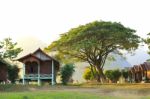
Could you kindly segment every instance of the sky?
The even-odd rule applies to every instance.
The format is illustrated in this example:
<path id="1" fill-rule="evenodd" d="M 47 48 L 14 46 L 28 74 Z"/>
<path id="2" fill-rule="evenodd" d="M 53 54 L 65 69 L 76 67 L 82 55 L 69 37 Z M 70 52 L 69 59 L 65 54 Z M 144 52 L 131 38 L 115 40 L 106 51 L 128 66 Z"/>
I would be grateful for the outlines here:
<path id="1" fill-rule="evenodd" d="M 16 39 L 26 36 L 32 36 L 37 38 L 48 44 L 49 44 L 53 41 L 58 39 L 59 38 L 59 34 L 66 32 L 70 29 L 96 20 L 110 21 L 115 22 L 120 22 L 125 26 L 137 30 L 137 34 L 143 37 L 146 37 L 146 34 L 150 32 L 150 16 L 149 11 L 150 7 L 149 4 L 150 0 L 1 0 L 0 3 L 0 39 L 7 38 L 5 37 L 10 37 L 14 40 L 18 40 Z"/>
<path id="2" fill-rule="evenodd" d="M 148 32 L 149 34 L 150 30 L 150 5 L 149 7 L 150 1 L 148 0 L 0 0 L 0 41 L 4 38 L 9 37 L 13 39 L 15 41 L 24 37 L 34 37 L 42 41 L 47 44 L 49 44 L 53 41 L 58 39 L 60 34 L 64 33 L 71 29 L 80 25 L 83 25 L 90 22 L 98 20 L 117 22 L 121 22 L 124 26 L 129 27 L 136 30 L 137 35 L 141 36 L 141 37 L 145 38 Z M 140 63 L 146 60 L 141 57 L 140 57 L 143 52 L 137 57 L 141 58 L 141 59 L 136 61 L 135 57 L 130 57 L 131 59 L 129 60 L 132 64 Z M 141 49 L 146 51 L 144 47 Z M 143 59 L 142 61 L 139 60 Z M 134 63 L 133 62 L 134 59 Z"/>

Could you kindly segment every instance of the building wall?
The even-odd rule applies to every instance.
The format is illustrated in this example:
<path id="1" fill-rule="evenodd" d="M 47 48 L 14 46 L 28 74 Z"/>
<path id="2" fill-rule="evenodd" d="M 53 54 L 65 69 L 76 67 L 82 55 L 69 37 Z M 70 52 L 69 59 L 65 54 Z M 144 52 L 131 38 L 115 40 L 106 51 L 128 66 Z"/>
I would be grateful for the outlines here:
<path id="1" fill-rule="evenodd" d="M 34 55 L 39 58 L 43 60 L 49 60 L 50 58 L 42 53 L 40 52 L 36 52 Z"/>
<path id="2" fill-rule="evenodd" d="M 43 61 L 45 62 L 40 62 L 40 73 L 43 74 L 51 74 L 52 72 L 51 73 L 52 69 L 52 65 L 51 61 Z M 34 64 L 33 66 L 31 61 L 30 63 L 32 64 L 26 64 L 26 69 L 25 67 L 26 71 L 25 69 L 26 74 L 31 74 L 32 73 L 31 68 L 32 68 L 34 72 L 33 73 L 33 74 L 37 74 L 38 72 L 38 64 Z"/>
<path id="3" fill-rule="evenodd" d="M 43 74 L 51 74 L 52 72 L 52 65 L 51 61 L 44 61 L 46 62 L 41 62 L 40 69 L 40 73 Z"/>
<path id="4" fill-rule="evenodd" d="M 52 70 L 52 63 L 49 61 L 44 61 L 46 62 L 41 62 L 40 71 L 41 74 L 50 74 Z M 23 72 L 23 64 L 20 62 L 16 63 L 18 64 L 18 68 L 20 69 L 19 73 L 19 77 L 20 79 L 23 78 L 23 74 L 22 76 Z M 28 70 L 30 66 L 27 66 Z M 54 68 L 56 69 L 55 66 Z M 55 71 L 56 73 L 56 70 Z M 26 71 L 26 73 L 27 73 L 27 72 Z"/>

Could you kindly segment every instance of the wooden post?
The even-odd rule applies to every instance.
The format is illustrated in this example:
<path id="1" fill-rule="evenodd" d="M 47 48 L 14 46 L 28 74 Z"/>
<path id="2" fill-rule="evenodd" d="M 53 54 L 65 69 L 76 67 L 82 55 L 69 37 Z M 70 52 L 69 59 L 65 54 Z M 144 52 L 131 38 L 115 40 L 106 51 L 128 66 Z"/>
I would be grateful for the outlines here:
<path id="1" fill-rule="evenodd" d="M 22 82 L 24 86 L 25 84 L 25 64 L 23 62 L 23 77 Z"/>
<path id="2" fill-rule="evenodd" d="M 40 87 L 40 63 L 38 61 L 38 84 Z"/>
<path id="3" fill-rule="evenodd" d="M 55 84 L 54 81 L 54 62 L 52 58 L 52 79 L 50 80 L 52 80 L 51 84 L 54 85 Z"/>

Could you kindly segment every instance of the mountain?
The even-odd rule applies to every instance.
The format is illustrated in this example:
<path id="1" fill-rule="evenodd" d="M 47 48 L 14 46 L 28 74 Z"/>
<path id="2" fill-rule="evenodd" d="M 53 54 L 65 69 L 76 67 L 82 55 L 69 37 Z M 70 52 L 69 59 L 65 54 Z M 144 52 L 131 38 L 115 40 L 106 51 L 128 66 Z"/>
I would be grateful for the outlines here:
<path id="1" fill-rule="evenodd" d="M 136 52 L 132 52 L 135 54 L 131 55 L 133 54 L 127 54 L 126 56 L 126 60 L 132 64 L 130 65 L 134 65 L 141 64 L 147 60 L 148 59 L 150 59 L 150 55 L 147 53 L 148 49 L 146 46 L 142 46 L 140 47 L 136 50 L 134 51 Z"/>
<path id="2" fill-rule="evenodd" d="M 115 69 L 123 69 L 127 67 L 131 67 L 132 65 L 126 60 L 127 59 L 122 56 L 114 53 L 110 53 L 109 57 L 110 56 L 114 58 L 115 59 L 111 60 L 107 59 L 104 66 L 104 70 Z"/>

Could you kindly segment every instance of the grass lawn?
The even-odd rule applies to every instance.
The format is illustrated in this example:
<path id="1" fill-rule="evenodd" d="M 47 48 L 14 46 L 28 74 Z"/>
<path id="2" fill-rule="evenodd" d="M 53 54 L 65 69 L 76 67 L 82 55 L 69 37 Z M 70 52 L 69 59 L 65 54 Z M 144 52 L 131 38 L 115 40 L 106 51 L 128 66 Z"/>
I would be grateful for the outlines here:
<path id="1" fill-rule="evenodd" d="M 0 85 L 0 99 L 150 99 L 150 84 L 130 84 L 120 85 L 116 84 L 92 85 L 87 84 L 89 85 L 77 86 L 40 86 L 29 85 L 25 86 L 19 85 Z"/>
<path id="2" fill-rule="evenodd" d="M 0 99 L 121 99 L 118 97 L 119 98 L 112 96 L 114 97 L 110 96 L 102 96 L 90 94 L 85 93 L 73 92 L 47 92 L 41 91 L 39 92 L 18 92 L 12 93 L 14 92 L 8 93 L 1 93 L 0 95 Z"/>
<path id="3" fill-rule="evenodd" d="M 38 92 L 16 92 L 0 93 L 0 99 L 150 99 L 150 97 L 146 96 L 139 97 L 137 96 L 115 96 L 99 95 L 86 93 L 72 92 L 58 92 L 60 91 L 56 92 L 58 91 L 54 92 L 55 91 L 49 92 L 44 91 L 40 91 Z"/>

